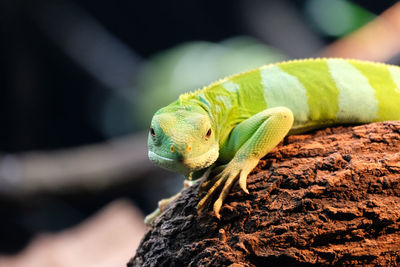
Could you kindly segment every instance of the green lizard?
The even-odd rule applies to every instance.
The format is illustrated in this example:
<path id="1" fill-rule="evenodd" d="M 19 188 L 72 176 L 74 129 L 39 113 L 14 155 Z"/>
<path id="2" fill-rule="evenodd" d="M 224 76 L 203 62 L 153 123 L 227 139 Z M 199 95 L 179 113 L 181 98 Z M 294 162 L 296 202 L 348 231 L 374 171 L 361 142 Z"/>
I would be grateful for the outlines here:
<path id="1" fill-rule="evenodd" d="M 219 212 L 224 200 L 232 187 L 237 181 L 244 192 L 248 193 L 246 182 L 247 176 L 263 157 L 275 147 L 286 135 L 300 133 L 310 130 L 338 124 L 361 123 L 390 120 L 400 120 L 400 68 L 396 66 L 363 61 L 334 58 L 321 58 L 289 61 L 265 66 L 222 79 L 198 91 L 181 95 L 178 100 L 156 112 L 152 120 L 148 141 L 148 153 L 150 160 L 159 166 L 169 170 L 181 173 L 190 178 L 207 177 L 200 189 L 208 192 L 198 204 L 198 211 L 203 210 L 208 202 L 218 195 L 213 207 L 215 217 L 220 218 Z M 159 202 L 159 208 L 145 219 L 149 222 L 162 211 L 166 204 L 177 196 Z"/>

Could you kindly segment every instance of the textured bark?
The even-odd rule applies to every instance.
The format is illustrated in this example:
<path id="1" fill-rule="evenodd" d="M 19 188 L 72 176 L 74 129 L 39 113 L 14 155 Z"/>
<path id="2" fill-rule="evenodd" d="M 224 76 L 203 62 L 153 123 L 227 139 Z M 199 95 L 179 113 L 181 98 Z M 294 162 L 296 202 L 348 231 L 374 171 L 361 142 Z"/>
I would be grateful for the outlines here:
<path id="1" fill-rule="evenodd" d="M 129 262 L 127 266 L 230 266 L 244 266 L 337 265 L 400 266 L 400 122 L 386 122 L 350 127 L 329 128 L 304 135 L 290 136 L 263 159 L 248 178 L 249 195 L 241 191 L 238 185 L 234 186 L 221 211 L 222 219 L 218 221 L 209 210 L 200 216 L 196 215 L 196 206 L 199 200 L 198 191 L 198 184 L 184 191 L 181 197 L 169 205 L 167 209 L 154 223 L 143 239 L 134 258 Z"/>

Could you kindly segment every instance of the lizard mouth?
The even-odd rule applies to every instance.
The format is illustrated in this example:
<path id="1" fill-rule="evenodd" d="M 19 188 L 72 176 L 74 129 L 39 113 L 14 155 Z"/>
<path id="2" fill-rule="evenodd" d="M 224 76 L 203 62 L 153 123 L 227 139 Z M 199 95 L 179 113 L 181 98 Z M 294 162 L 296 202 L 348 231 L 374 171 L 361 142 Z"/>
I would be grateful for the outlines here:
<path id="1" fill-rule="evenodd" d="M 152 151 L 148 150 L 148 156 L 151 161 L 158 166 L 171 171 L 181 173 L 185 175 L 190 174 L 188 173 L 208 167 L 216 161 L 219 155 L 219 148 L 217 144 L 209 150 L 201 155 L 189 158 L 184 158 L 174 159 L 162 156 Z"/>

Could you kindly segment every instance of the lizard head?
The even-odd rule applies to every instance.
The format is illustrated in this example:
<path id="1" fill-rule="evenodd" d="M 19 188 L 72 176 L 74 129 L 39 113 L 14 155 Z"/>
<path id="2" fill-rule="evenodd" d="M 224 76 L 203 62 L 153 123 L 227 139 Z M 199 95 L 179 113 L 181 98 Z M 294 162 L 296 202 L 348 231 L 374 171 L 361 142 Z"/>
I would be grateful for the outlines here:
<path id="1" fill-rule="evenodd" d="M 219 148 L 214 129 L 210 119 L 206 112 L 197 107 L 183 106 L 184 107 L 164 108 L 156 112 L 152 120 L 149 132 L 148 141 L 148 151 L 149 159 L 155 164 L 161 167 L 169 170 L 187 175 L 191 172 L 205 168 L 209 166 L 216 161 L 219 155 Z"/>

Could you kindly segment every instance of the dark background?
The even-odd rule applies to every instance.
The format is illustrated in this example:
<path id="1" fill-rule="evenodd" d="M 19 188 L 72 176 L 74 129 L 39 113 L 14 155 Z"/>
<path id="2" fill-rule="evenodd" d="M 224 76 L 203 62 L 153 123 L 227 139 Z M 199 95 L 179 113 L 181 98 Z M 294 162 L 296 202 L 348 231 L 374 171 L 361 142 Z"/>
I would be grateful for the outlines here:
<path id="1" fill-rule="evenodd" d="M 100 110 L 87 111 L 96 90 L 107 91 L 107 87 L 101 84 L 65 53 L 54 41 L 51 35 L 44 28 L 41 17 L 47 6 L 67 2 L 76 5 L 98 21 L 111 34 L 122 42 L 138 56 L 138 61 L 145 59 L 155 53 L 186 41 L 198 40 L 219 41 L 235 35 L 253 35 L 252 29 L 246 23 L 246 17 L 243 13 L 245 1 L 121 1 L 17 1 L 1 1 L 0 6 L 1 30 L 0 55 L 1 60 L 0 73 L 1 94 L 0 99 L 0 119 L 1 123 L 0 140 L 0 152 L 16 152 L 35 149 L 49 149 L 74 146 L 101 141 L 106 138 L 90 119 Z M 377 15 L 392 5 L 394 1 L 354 1 Z M 288 2 L 301 12 L 304 1 L 297 0 Z M 326 42 L 330 42 L 332 38 L 320 36 Z"/>

